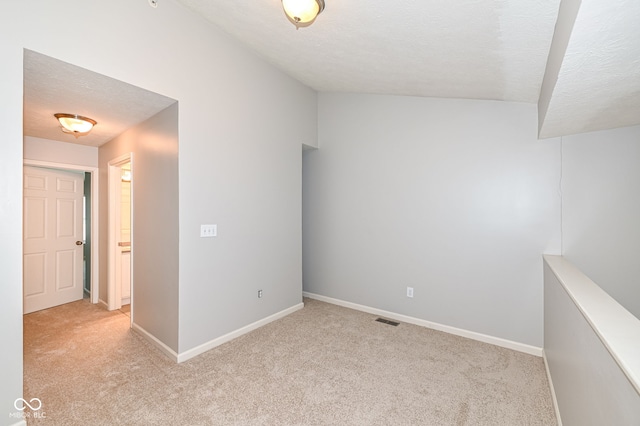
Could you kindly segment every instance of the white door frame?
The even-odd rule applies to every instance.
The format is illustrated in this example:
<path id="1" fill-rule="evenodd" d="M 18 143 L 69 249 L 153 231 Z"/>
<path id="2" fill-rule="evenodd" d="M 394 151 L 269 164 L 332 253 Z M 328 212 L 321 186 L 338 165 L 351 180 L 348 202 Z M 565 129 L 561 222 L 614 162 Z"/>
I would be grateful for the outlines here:
<path id="1" fill-rule="evenodd" d="M 116 310 L 121 308 L 122 304 L 121 286 L 117 285 L 117 278 L 121 273 L 121 255 L 118 244 L 120 237 L 121 228 L 120 224 L 121 220 L 121 199 L 122 195 L 121 182 L 121 166 L 127 163 L 131 163 L 132 184 L 131 185 L 131 208 L 133 213 L 133 178 L 134 172 L 133 153 L 129 152 L 111 160 L 108 164 L 108 269 L 107 277 L 108 293 L 108 310 Z M 134 244 L 133 233 L 134 225 L 132 219 L 131 224 L 131 271 L 133 271 L 134 263 Z M 131 274 L 131 294 L 130 298 L 131 314 L 131 322 L 133 322 L 133 274 Z"/>
<path id="2" fill-rule="evenodd" d="M 37 160 L 23 159 L 23 165 L 30 166 L 89 172 L 91 175 L 91 263 L 90 268 L 91 272 L 90 287 L 91 303 L 96 304 L 99 300 L 99 199 L 99 186 L 98 181 L 99 169 L 95 167 L 86 166 Z"/>

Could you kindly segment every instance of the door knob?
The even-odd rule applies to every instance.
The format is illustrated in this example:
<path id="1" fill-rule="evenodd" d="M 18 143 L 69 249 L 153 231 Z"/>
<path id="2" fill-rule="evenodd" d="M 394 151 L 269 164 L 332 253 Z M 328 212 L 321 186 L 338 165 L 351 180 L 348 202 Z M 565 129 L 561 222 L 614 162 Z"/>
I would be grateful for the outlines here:
<path id="1" fill-rule="evenodd" d="M 75 244 L 79 246 L 82 245 L 83 245 L 83 241 L 78 240 L 78 241 L 75 242 Z"/>

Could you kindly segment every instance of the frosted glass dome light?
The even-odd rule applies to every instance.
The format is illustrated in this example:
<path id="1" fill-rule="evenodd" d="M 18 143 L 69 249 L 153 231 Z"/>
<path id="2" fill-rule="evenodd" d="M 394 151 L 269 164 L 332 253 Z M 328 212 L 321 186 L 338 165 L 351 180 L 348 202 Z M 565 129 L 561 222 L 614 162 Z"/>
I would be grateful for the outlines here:
<path id="1" fill-rule="evenodd" d="M 62 127 L 62 131 L 66 133 L 71 133 L 77 138 L 78 136 L 86 134 L 92 130 L 93 126 L 97 124 L 95 120 L 75 114 L 59 113 L 53 114 L 58 120 Z"/>
<path id="2" fill-rule="evenodd" d="M 289 20 L 295 25 L 297 29 L 301 27 L 305 27 L 311 25 L 319 14 L 324 10 L 325 6 L 324 0 L 282 0 L 283 9 Z"/>

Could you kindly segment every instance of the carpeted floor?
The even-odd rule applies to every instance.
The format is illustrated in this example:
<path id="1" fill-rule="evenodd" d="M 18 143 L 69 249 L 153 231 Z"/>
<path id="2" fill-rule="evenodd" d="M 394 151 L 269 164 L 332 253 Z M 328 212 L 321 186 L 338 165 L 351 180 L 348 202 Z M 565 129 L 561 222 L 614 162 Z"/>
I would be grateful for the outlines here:
<path id="1" fill-rule="evenodd" d="M 109 312 L 96 305 L 81 301 L 24 316 L 25 399 L 38 398 L 42 401 L 41 419 L 27 418 L 29 424 L 58 425 L 493 425 L 555 425 L 556 421 L 542 359 L 513 351 L 404 323 L 396 327 L 376 322 L 375 316 L 305 298 L 305 308 L 180 365 L 169 360 L 129 328 L 129 317 L 119 311 Z"/>

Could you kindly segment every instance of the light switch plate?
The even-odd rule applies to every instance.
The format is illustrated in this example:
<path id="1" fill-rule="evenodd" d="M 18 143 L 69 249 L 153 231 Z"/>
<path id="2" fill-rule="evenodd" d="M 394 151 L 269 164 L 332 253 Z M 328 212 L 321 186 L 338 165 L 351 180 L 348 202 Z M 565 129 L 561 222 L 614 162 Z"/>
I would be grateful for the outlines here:
<path id="1" fill-rule="evenodd" d="M 204 238 L 215 237 L 217 236 L 217 225 L 215 224 L 202 224 L 201 227 L 200 233 L 200 237 Z"/>

